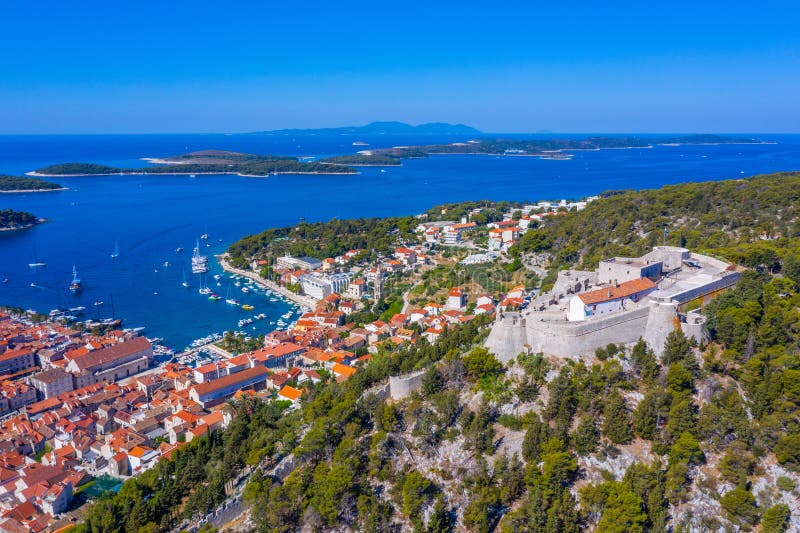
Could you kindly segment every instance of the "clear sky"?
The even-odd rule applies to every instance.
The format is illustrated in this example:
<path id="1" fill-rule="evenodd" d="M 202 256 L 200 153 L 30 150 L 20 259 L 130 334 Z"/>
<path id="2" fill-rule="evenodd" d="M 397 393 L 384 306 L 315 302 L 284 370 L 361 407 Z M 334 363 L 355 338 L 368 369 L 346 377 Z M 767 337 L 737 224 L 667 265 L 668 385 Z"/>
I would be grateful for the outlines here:
<path id="1" fill-rule="evenodd" d="M 800 2 L 743 1 L 599 2 L 459 2 L 237 1 L 168 0 L 100 1 L 31 0 L 5 3 L 0 11 L 0 133 L 215 132 L 236 132 L 294 127 L 325 127 L 381 120 L 462 122 L 492 132 L 800 132 Z"/>

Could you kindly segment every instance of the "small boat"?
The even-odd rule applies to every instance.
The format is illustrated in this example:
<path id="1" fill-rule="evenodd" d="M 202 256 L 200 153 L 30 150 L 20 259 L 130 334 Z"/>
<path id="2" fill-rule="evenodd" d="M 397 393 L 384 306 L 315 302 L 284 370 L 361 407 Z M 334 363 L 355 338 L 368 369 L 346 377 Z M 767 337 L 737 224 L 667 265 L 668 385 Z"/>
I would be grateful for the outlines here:
<path id="1" fill-rule="evenodd" d="M 73 265 L 73 278 L 69 286 L 70 291 L 74 293 L 80 292 L 82 288 L 82 283 L 79 277 L 78 277 L 75 265 Z"/>
<path id="2" fill-rule="evenodd" d="M 205 240 L 207 240 L 209 237 L 210 236 L 206 233 L 205 233 L 200 236 L 200 239 Z"/>
<path id="3" fill-rule="evenodd" d="M 241 290 L 243 293 L 248 293 L 251 291 L 247 288 L 249 287 L 242 287 Z"/>
<path id="4" fill-rule="evenodd" d="M 352 146 L 369 146 L 369 143 L 367 143 L 363 141 L 354 141 L 352 144 Z"/>
<path id="5" fill-rule="evenodd" d="M 213 276 L 215 280 L 217 280 L 221 279 L 221 275 L 220 274 L 216 274 Z"/>
<path id="6" fill-rule="evenodd" d="M 38 268 L 45 267 L 46 263 L 40 260 L 36 252 L 36 248 L 34 245 L 33 256 L 33 262 L 32 262 L 27 265 L 31 268 Z"/>
<path id="7" fill-rule="evenodd" d="M 36 282 L 31 282 L 30 287 L 35 288 L 38 286 L 34 283 Z"/>
<path id="8" fill-rule="evenodd" d="M 231 297 L 230 292 L 230 288 L 229 288 L 227 293 L 225 302 L 230 305 L 236 306 L 240 306 L 240 302 Z"/>
<path id="9" fill-rule="evenodd" d="M 179 253 L 183 252 L 184 248 L 182 246 L 178 246 L 175 250 L 175 252 Z"/>
<path id="10" fill-rule="evenodd" d="M 196 178 L 196 174 L 190 174 L 189 177 L 192 178 Z"/>
<path id="11" fill-rule="evenodd" d="M 100 300 L 96 300 L 93 305 L 97 307 L 101 306 L 105 303 L 104 302 Z"/>
<path id="12" fill-rule="evenodd" d="M 254 306 L 247 304 L 245 304 L 240 307 L 244 310 L 249 311 L 254 309 Z"/>
<path id="13" fill-rule="evenodd" d="M 207 298 L 212 301 L 217 301 L 221 299 L 221 297 L 215 293 L 213 293 Z"/>
<path id="14" fill-rule="evenodd" d="M 165 261 L 163 264 L 164 267 L 166 268 L 170 266 L 170 265 L 169 261 Z"/>
<path id="15" fill-rule="evenodd" d="M 198 290 L 199 294 L 205 295 L 210 294 L 211 294 L 211 289 L 207 287 L 203 287 Z"/>
<path id="16" fill-rule="evenodd" d="M 9 280 L 8 278 L 4 278 L 3 280 L 3 284 L 7 284 Z"/>
<path id="17" fill-rule="evenodd" d="M 187 280 L 186 279 L 185 271 L 183 271 L 183 277 L 181 285 L 186 288 L 190 287 L 189 286 L 189 284 Z"/>
<path id="18" fill-rule="evenodd" d="M 118 243 L 115 242 L 115 246 L 114 250 L 110 255 L 111 259 L 115 259 L 119 257 L 119 252 Z"/>
<path id="19" fill-rule="evenodd" d="M 200 247 L 199 240 L 196 244 L 191 261 L 192 273 L 199 274 L 207 272 L 208 268 L 207 264 L 208 262 L 208 258 L 200 254 Z"/>

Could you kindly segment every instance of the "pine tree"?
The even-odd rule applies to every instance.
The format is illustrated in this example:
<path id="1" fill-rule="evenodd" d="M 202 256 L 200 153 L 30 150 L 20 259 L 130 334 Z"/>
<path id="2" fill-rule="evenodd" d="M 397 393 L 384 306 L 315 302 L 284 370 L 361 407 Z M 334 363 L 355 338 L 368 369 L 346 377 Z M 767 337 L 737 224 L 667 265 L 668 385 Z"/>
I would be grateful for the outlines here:
<path id="1" fill-rule="evenodd" d="M 598 441 L 599 436 L 596 425 L 592 417 L 588 416 L 583 416 L 580 421 L 579 424 L 571 438 L 572 443 L 575 450 L 579 455 L 587 455 L 595 451 Z"/>
<path id="2" fill-rule="evenodd" d="M 621 396 L 616 391 L 607 398 L 604 410 L 604 419 L 602 427 L 603 436 L 605 436 L 615 444 L 627 444 L 632 440 L 633 436 L 632 426 L 629 413 Z"/>
<path id="3" fill-rule="evenodd" d="M 426 530 L 427 533 L 449 533 L 452 529 L 452 523 L 450 515 L 447 509 L 446 509 L 443 496 L 440 494 L 436 499 Z"/>

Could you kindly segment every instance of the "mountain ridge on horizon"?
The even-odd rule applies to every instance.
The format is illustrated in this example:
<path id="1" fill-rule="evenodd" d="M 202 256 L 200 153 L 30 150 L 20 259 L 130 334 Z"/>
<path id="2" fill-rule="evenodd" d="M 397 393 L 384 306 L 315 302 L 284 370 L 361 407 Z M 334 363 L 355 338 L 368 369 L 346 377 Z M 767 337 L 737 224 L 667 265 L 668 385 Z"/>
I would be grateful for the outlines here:
<path id="1" fill-rule="evenodd" d="M 345 126 L 325 128 L 293 128 L 251 132 L 257 134 L 359 134 L 379 135 L 383 134 L 398 135 L 409 134 L 470 135 L 483 134 L 483 132 L 473 127 L 463 124 L 453 124 L 441 122 L 431 122 L 414 125 L 398 121 L 376 121 L 360 126 Z"/>

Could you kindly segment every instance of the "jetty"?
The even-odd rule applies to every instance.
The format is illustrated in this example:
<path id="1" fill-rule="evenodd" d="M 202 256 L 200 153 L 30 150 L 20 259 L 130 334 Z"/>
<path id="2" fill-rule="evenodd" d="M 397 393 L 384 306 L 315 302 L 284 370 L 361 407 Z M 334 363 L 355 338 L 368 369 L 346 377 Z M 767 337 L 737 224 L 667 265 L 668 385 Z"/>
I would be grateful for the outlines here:
<path id="1" fill-rule="evenodd" d="M 310 297 L 296 294 L 270 280 L 265 279 L 255 272 L 236 268 L 230 265 L 227 261 L 228 254 L 223 254 L 216 257 L 224 271 L 236 274 L 247 278 L 262 286 L 267 288 L 276 293 L 302 306 L 314 309 L 319 301 Z"/>

